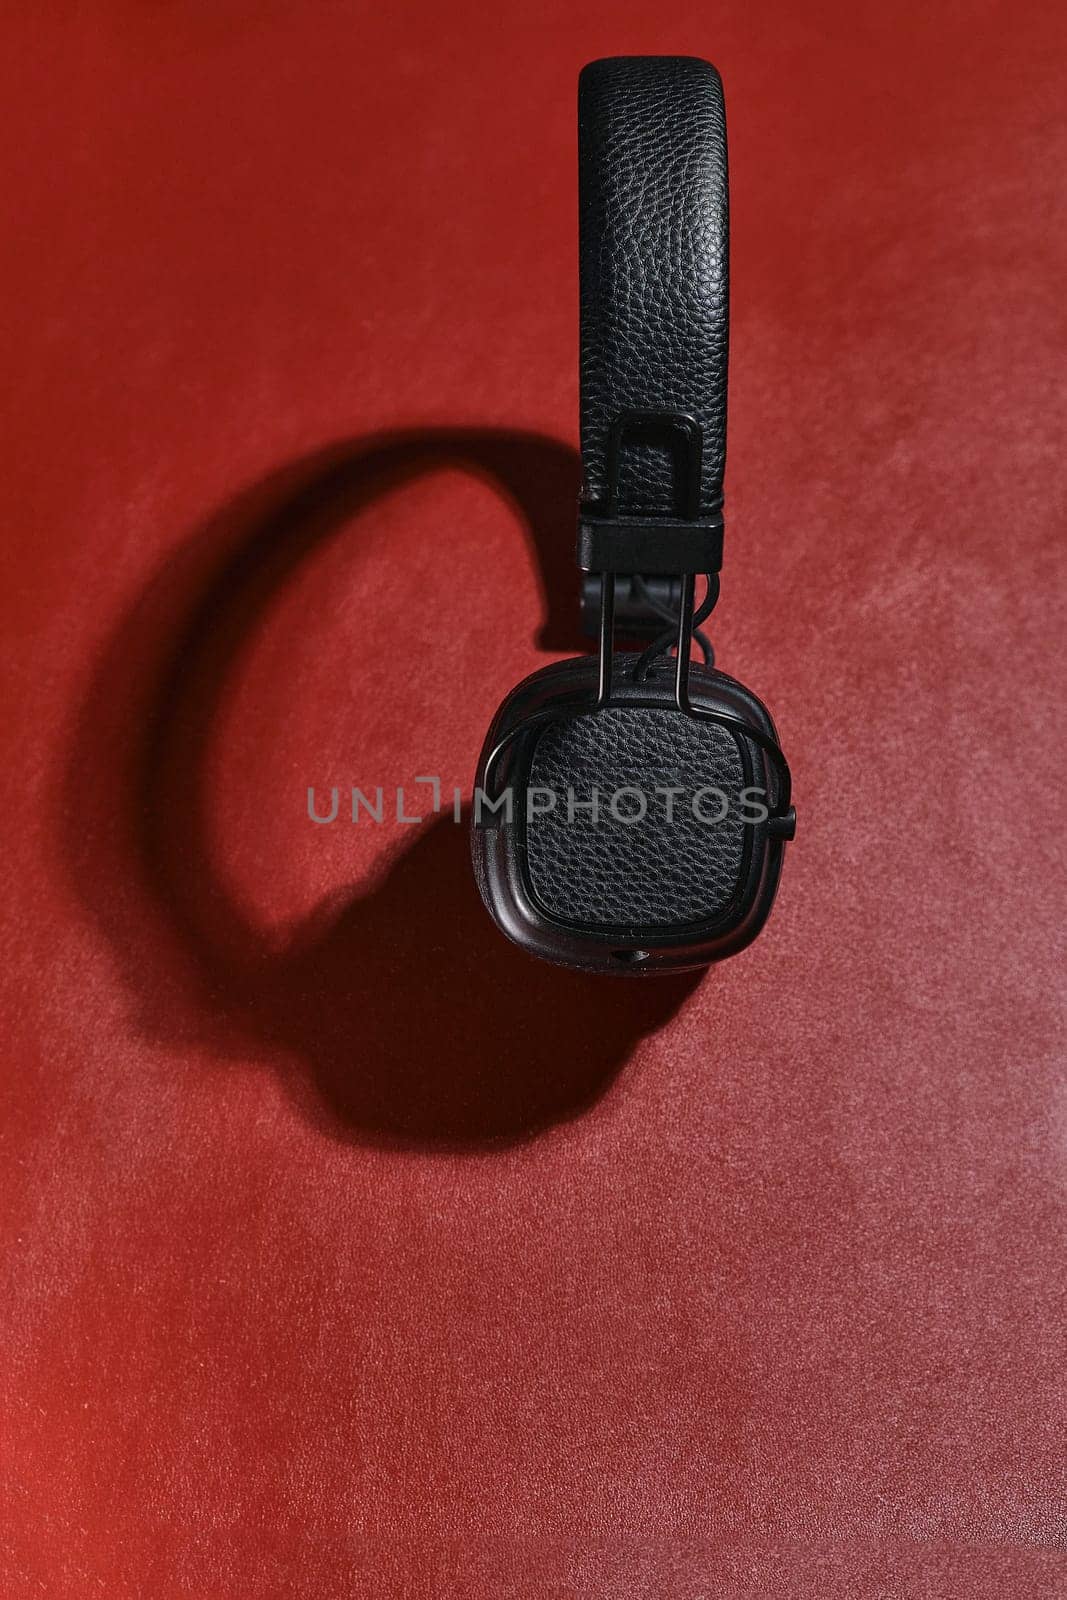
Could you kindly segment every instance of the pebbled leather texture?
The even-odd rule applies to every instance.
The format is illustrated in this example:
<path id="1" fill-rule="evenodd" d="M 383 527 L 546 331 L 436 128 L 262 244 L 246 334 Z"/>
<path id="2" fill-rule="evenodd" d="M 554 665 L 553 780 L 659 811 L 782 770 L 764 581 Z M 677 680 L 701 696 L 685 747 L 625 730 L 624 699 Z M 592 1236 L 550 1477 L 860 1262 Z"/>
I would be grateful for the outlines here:
<path id="1" fill-rule="evenodd" d="M 742 876 L 746 827 L 740 811 L 740 792 L 747 780 L 737 738 L 726 730 L 653 709 L 618 707 L 549 727 L 538 739 L 531 762 L 529 784 L 551 792 L 555 806 L 526 823 L 527 867 L 529 885 L 543 909 L 558 920 L 599 928 L 678 929 L 722 915 L 736 897 Z M 701 822 L 693 810 L 693 796 L 712 785 L 724 791 L 730 809 L 720 823 Z M 622 820 L 610 809 L 613 797 L 623 788 L 638 789 L 648 808 L 639 820 Z M 615 808 L 623 818 L 638 816 L 639 795 L 619 795 Z M 597 821 L 584 806 L 566 809 L 569 789 L 577 801 L 589 802 L 597 790 Z M 713 796 L 700 801 L 705 816 L 714 818 L 722 807 Z M 682 788 L 671 804 L 657 788 Z"/>
<path id="2" fill-rule="evenodd" d="M 604 504 L 608 488 L 607 443 L 612 420 L 622 410 L 670 410 L 691 415 L 702 427 L 704 443 L 699 509 L 706 514 L 721 507 L 725 463 L 728 348 L 728 211 L 725 113 L 721 80 L 713 65 L 696 57 L 612 57 L 587 64 L 579 80 L 579 170 L 581 353 L 580 357 L 583 496 L 587 503 Z M 683 510 L 677 444 L 666 434 L 657 438 L 628 438 L 621 455 L 619 507 L 626 512 L 669 512 Z"/>

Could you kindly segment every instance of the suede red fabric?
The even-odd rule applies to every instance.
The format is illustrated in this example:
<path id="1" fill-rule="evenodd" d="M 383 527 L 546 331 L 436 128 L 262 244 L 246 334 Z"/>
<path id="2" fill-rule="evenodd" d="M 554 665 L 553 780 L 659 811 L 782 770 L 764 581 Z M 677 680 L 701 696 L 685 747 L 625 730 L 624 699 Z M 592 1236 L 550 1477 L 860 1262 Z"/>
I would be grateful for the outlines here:
<path id="1" fill-rule="evenodd" d="M 1065 20 L 1053 3 L 870 4 L 473 4 L 97 0 L 96 5 L 8 7 L 3 22 L 3 182 L 14 246 L 3 263 L 4 627 L 2 1589 L 7 1596 L 598 1600 L 1061 1596 L 1067 1590 L 1064 1391 L 1063 690 Z M 734 241 L 727 561 L 714 634 L 720 660 L 773 706 L 793 766 L 800 823 L 773 918 L 754 948 L 699 980 L 587 980 L 533 964 L 502 942 L 475 897 L 450 791 L 466 792 L 494 705 L 524 673 L 576 649 L 576 72 L 592 56 L 647 51 L 708 55 L 727 85 Z M 435 774 L 447 809 L 423 823 L 310 822 L 306 790 L 405 785 L 410 811 L 425 810 Z"/>

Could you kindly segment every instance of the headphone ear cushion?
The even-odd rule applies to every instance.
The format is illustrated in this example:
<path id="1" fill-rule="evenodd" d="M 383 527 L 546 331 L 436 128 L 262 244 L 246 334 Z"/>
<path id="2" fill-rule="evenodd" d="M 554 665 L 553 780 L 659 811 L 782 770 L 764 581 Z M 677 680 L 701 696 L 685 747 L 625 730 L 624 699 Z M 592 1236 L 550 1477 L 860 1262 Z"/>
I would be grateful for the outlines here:
<path id="1" fill-rule="evenodd" d="M 530 802 L 523 817 L 528 882 L 536 900 L 549 915 L 574 925 L 621 930 L 634 925 L 647 929 L 674 929 L 712 920 L 728 908 L 743 869 L 746 840 L 739 795 L 755 776 L 736 738 L 727 729 L 654 708 L 618 706 L 587 716 L 548 724 L 534 740 L 526 783 Z"/>
<path id="2" fill-rule="evenodd" d="M 781 847 L 763 825 L 775 782 L 760 746 L 734 728 L 684 715 L 673 704 L 673 671 L 661 668 L 640 684 L 632 676 L 634 656 L 617 656 L 613 703 L 594 711 L 596 662 L 588 658 L 556 664 L 529 678 L 508 698 L 493 724 L 480 765 L 473 812 L 472 846 L 477 879 L 486 905 L 505 933 L 537 954 L 593 970 L 619 971 L 638 959 L 645 970 L 701 965 L 747 943 L 762 924 L 776 885 Z M 739 718 L 759 733 L 774 735 L 769 716 L 756 698 L 726 675 L 693 667 L 689 687 L 695 705 Z"/>

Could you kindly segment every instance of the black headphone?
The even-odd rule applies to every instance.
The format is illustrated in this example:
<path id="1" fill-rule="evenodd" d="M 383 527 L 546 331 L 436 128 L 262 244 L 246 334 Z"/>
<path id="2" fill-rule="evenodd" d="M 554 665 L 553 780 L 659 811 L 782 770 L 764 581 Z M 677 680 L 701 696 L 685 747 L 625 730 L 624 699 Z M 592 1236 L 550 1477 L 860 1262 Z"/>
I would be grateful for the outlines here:
<path id="1" fill-rule="evenodd" d="M 510 692 L 493 721 L 479 762 L 472 813 L 472 855 L 481 897 L 503 933 L 532 954 L 581 971 L 646 973 L 702 966 L 737 952 L 760 932 L 774 900 L 785 846 L 795 832 L 790 773 L 769 712 L 752 692 L 714 668 L 710 647 L 698 629 L 717 601 L 722 554 L 728 346 L 728 204 L 725 116 L 720 75 L 707 61 L 686 57 L 620 57 L 592 62 L 579 79 L 579 131 L 582 493 L 578 526 L 578 563 L 583 573 L 583 615 L 597 611 L 598 654 L 544 667 Z M 615 653 L 616 627 L 634 638 L 652 636 L 645 649 Z M 690 664 L 694 640 L 703 650 L 705 666 Z M 708 587 L 698 607 L 695 584 L 702 574 Z"/>

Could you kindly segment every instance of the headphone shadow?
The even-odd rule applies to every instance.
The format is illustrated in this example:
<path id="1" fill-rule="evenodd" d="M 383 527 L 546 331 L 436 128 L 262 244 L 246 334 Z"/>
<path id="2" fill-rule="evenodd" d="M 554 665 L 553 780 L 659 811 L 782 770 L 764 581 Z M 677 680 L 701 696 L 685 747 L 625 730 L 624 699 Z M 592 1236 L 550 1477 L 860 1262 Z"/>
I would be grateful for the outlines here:
<path id="1" fill-rule="evenodd" d="M 256 619 L 310 551 L 386 490 L 446 462 L 484 478 L 518 507 L 534 548 L 546 603 L 546 621 L 537 638 L 545 648 L 580 650 L 574 571 L 564 536 L 577 494 L 579 463 L 573 450 L 543 436 L 491 430 L 444 429 L 386 435 L 339 445 L 272 476 L 216 513 L 163 565 L 111 637 L 89 684 L 65 767 L 60 809 L 64 854 L 77 892 L 106 936 L 134 995 L 141 1036 L 166 1045 L 202 1045 L 216 1055 L 269 1061 L 312 1121 L 335 1137 L 386 1147 L 475 1151 L 522 1140 L 586 1110 L 605 1092 L 641 1038 L 669 1021 L 700 975 L 610 980 L 549 967 L 518 952 L 493 927 L 473 884 L 466 829 L 445 818 L 424 827 L 365 894 L 333 896 L 310 917 L 283 951 L 250 922 L 213 867 L 202 803 L 209 736 L 226 684 Z"/>

